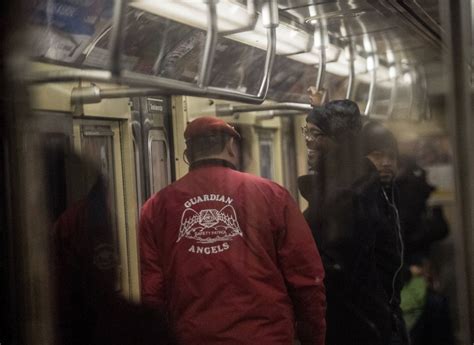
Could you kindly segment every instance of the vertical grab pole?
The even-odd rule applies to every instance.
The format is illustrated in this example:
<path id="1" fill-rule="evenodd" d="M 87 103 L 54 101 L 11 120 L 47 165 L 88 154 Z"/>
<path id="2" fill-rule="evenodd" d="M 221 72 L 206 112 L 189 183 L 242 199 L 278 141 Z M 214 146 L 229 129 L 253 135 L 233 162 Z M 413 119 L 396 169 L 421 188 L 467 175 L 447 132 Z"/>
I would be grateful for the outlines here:
<path id="1" fill-rule="evenodd" d="M 201 66 L 200 70 L 198 86 L 201 88 L 207 87 L 210 80 L 210 76 L 211 72 L 216 49 L 218 34 L 217 19 L 217 15 L 216 4 L 218 0 L 206 0 L 208 7 L 208 25 L 207 34 L 204 52 Z"/>
<path id="2" fill-rule="evenodd" d="M 410 79 L 410 86 L 411 90 L 410 95 L 410 104 L 408 116 L 410 118 L 412 118 L 412 114 L 413 108 L 415 102 L 415 98 L 414 94 L 415 94 L 417 90 L 416 91 L 415 83 L 416 73 L 414 73 L 411 69 L 410 71 L 406 73 L 409 73 Z M 415 79 L 414 77 L 415 74 Z"/>
<path id="3" fill-rule="evenodd" d="M 351 99 L 353 96 L 353 91 L 355 80 L 355 70 L 354 59 L 355 61 L 354 53 L 353 44 L 351 39 L 349 39 L 348 49 L 349 61 L 349 74 L 348 85 L 347 89 L 346 96 L 347 99 Z"/>
<path id="4" fill-rule="evenodd" d="M 264 73 L 258 94 L 258 98 L 265 99 L 268 91 L 270 82 L 271 74 L 276 53 L 276 29 L 279 25 L 278 8 L 278 4 L 276 0 L 267 0 L 262 6 L 262 21 L 265 28 L 267 28 L 267 53 L 265 62 Z"/>
<path id="5" fill-rule="evenodd" d="M 324 82 L 326 59 L 326 48 L 325 43 L 326 29 L 325 24 L 323 19 L 322 19 L 318 21 L 319 26 L 320 42 L 319 66 L 316 84 L 316 90 L 321 90 L 323 82 Z"/>
<path id="6" fill-rule="evenodd" d="M 397 70 L 397 62 L 393 54 L 392 44 L 388 38 L 384 35 L 384 41 L 387 47 L 387 60 L 389 64 L 389 75 L 392 79 L 393 83 L 390 95 L 389 106 L 387 112 L 387 116 L 390 120 L 393 116 L 397 95 L 398 81 Z M 393 73 L 393 68 L 396 73 Z"/>
<path id="7" fill-rule="evenodd" d="M 113 18 L 113 22 L 111 30 L 110 40 L 109 47 L 109 61 L 110 71 L 113 77 L 119 77 L 121 74 L 121 57 L 123 45 L 124 33 L 126 16 L 127 0 L 115 0 Z"/>
<path id="8" fill-rule="evenodd" d="M 377 78 L 376 72 L 376 68 L 378 64 L 378 61 L 375 50 L 376 46 L 373 37 L 367 37 L 367 41 L 371 54 L 367 57 L 370 57 L 372 61 L 372 68 L 370 72 L 371 74 L 371 80 L 369 90 L 368 99 L 364 113 L 364 115 L 368 116 L 372 110 L 374 102 L 374 98 Z"/>

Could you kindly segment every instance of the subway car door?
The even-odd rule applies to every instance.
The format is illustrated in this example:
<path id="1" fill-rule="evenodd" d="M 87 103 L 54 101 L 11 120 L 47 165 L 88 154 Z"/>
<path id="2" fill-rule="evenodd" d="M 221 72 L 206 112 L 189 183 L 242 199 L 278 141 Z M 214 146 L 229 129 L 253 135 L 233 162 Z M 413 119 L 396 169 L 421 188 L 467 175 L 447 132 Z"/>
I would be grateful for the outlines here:
<path id="1" fill-rule="evenodd" d="M 74 147 L 77 154 L 86 162 L 81 169 L 81 182 L 75 187 L 83 190 L 76 190 L 73 194 L 80 195 L 86 193 L 90 194 L 94 189 L 100 175 L 105 180 L 108 214 L 103 216 L 108 217 L 108 223 L 112 231 L 112 242 L 116 248 L 107 248 L 108 253 L 98 253 L 98 258 L 113 255 L 118 258 L 117 277 L 115 289 L 126 297 L 133 295 L 133 277 L 130 269 L 129 230 L 127 219 L 123 164 L 122 159 L 122 149 L 120 121 L 88 119 L 74 120 Z"/>
<path id="2" fill-rule="evenodd" d="M 171 131 L 169 99 L 165 97 L 147 97 L 133 100 L 132 122 L 135 148 L 135 157 L 138 197 L 138 202 L 140 206 L 150 197 L 172 182 L 174 174 L 172 164 Z"/>

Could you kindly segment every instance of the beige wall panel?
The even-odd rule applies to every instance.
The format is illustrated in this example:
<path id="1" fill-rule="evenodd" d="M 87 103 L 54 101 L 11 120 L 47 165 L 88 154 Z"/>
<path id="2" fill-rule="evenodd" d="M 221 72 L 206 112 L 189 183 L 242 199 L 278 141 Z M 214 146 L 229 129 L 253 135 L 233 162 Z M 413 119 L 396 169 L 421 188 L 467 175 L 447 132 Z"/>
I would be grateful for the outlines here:
<path id="1" fill-rule="evenodd" d="M 138 241 L 137 231 L 138 227 L 136 193 L 137 195 L 135 180 L 134 158 L 131 124 L 128 122 L 122 121 L 120 125 L 122 148 L 123 176 L 124 181 L 125 207 L 127 234 L 126 233 L 129 268 L 129 281 L 130 287 L 129 298 L 134 301 L 138 302 L 140 298 L 140 287 Z"/>
<path id="2" fill-rule="evenodd" d="M 105 99 L 100 102 L 101 103 L 83 105 L 83 110 L 81 113 L 85 116 L 92 116 L 107 117 L 121 119 L 131 119 L 131 113 L 130 98 L 120 98 L 118 99 Z M 116 88 L 118 85 L 96 84 L 101 88 Z"/>
<path id="3" fill-rule="evenodd" d="M 188 112 L 187 97 L 183 96 L 172 96 L 172 112 L 173 128 L 174 148 L 175 158 L 176 180 L 183 176 L 188 172 L 188 165 L 184 162 L 183 157 L 184 152 L 185 148 L 185 142 L 183 134 L 188 120 Z"/>
<path id="4" fill-rule="evenodd" d="M 130 266 L 127 238 L 127 228 L 126 217 L 127 219 L 125 204 L 125 193 L 123 171 L 122 157 L 120 147 L 121 143 L 120 140 L 120 130 L 117 123 L 112 123 L 111 127 L 114 132 L 113 142 L 114 148 L 114 162 L 115 166 L 116 188 L 117 216 L 119 251 L 120 249 L 121 265 L 120 275 L 122 286 L 122 293 L 127 298 L 131 298 L 131 289 L 129 271 L 130 273 L 129 264 Z"/>
<path id="5" fill-rule="evenodd" d="M 44 110 L 68 112 L 72 112 L 72 107 L 70 103 L 70 97 L 73 88 L 79 85 L 76 81 L 75 83 L 56 83 L 40 84 L 29 87 L 31 108 L 37 110 Z M 63 70 L 73 70 L 73 68 L 42 63 L 32 63 L 30 66 L 30 72 L 41 72 Z"/>
<path id="6" fill-rule="evenodd" d="M 215 103 L 217 101 L 210 99 L 206 98 L 186 96 L 187 112 L 188 119 L 192 119 L 197 117 L 208 116 L 216 116 Z"/>
<path id="7" fill-rule="evenodd" d="M 92 116 L 97 117 L 107 117 L 123 119 L 129 119 L 131 115 L 131 111 L 128 98 L 114 99 L 106 99 L 99 103 L 85 105 L 76 109 L 71 103 L 71 97 L 72 89 L 82 84 L 78 82 L 72 83 L 51 83 L 35 85 L 29 88 L 31 97 L 31 107 L 36 110 L 43 110 L 69 112 L 73 112 L 78 115 Z M 51 64 L 39 63 L 32 63 L 30 66 L 32 72 L 78 70 L 73 68 Z M 95 84 L 102 88 L 117 88 L 119 85 L 100 83 Z M 92 84 L 85 82 L 81 85 L 87 86 Z"/>

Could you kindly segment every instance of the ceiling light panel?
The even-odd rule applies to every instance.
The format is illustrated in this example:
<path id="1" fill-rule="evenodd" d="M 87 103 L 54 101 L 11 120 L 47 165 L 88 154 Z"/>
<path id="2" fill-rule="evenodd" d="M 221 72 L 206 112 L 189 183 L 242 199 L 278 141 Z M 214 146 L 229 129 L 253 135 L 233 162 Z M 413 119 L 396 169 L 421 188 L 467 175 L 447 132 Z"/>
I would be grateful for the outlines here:
<path id="1" fill-rule="evenodd" d="M 207 30 L 208 12 L 208 6 L 203 0 L 132 0 L 129 6 L 203 30 Z M 277 55 L 286 55 L 291 59 L 307 64 L 319 64 L 320 46 L 321 46 L 318 32 L 314 36 L 303 29 L 295 27 L 280 21 L 276 31 L 277 42 L 276 49 Z M 229 0 L 219 0 L 217 4 L 217 25 L 220 32 L 232 30 L 242 27 L 242 23 L 249 21 L 250 17 L 245 6 L 240 3 Z M 242 32 L 226 36 L 231 39 L 263 50 L 267 50 L 267 29 L 263 26 L 261 16 L 259 16 L 255 29 L 251 31 Z M 330 61 L 337 58 L 340 49 L 327 43 L 329 38 L 326 38 L 326 52 L 327 60 Z"/>
<path id="2" fill-rule="evenodd" d="M 208 6 L 203 0 L 137 0 L 130 2 L 130 6 L 163 17 L 194 27 L 205 30 L 207 29 L 208 10 Z M 229 0 L 222 0 L 217 2 L 216 6 L 217 16 L 217 26 L 219 31 L 225 31 L 237 29 L 250 19 L 247 9 L 240 4 Z"/>

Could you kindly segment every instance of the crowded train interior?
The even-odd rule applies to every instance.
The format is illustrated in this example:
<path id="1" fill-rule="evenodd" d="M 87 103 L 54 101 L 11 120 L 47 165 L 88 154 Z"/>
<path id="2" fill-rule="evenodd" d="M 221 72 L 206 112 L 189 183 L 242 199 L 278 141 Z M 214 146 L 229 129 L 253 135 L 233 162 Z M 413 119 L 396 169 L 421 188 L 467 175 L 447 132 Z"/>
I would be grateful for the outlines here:
<path id="1" fill-rule="evenodd" d="M 337 206 L 353 201 L 350 196 L 335 205 L 311 208 L 314 199 L 307 182 L 319 178 L 328 199 L 335 199 L 339 182 L 331 176 L 347 175 L 354 181 L 356 173 L 346 164 L 357 156 L 371 161 L 383 187 L 384 171 L 379 172 L 376 160 L 385 154 L 379 144 L 385 140 L 366 138 L 363 154 L 357 151 L 345 134 L 330 133 L 332 112 L 352 105 L 361 127 L 359 135 L 370 135 L 370 127 L 389 133 L 393 166 L 389 173 L 390 201 L 384 187 L 381 189 L 395 220 L 396 238 L 386 243 L 387 254 L 375 244 L 376 272 L 396 248 L 396 269 L 390 302 L 404 323 L 407 342 L 395 342 L 384 337 L 370 313 L 351 304 L 361 326 L 346 326 L 346 315 L 336 315 L 334 291 L 340 283 L 325 281 L 328 310 L 326 344 L 343 344 L 334 339 L 338 332 L 356 336 L 361 328 L 370 328 L 379 337 L 373 344 L 469 345 L 474 343 L 474 132 L 473 104 L 474 2 L 468 0 L 17 0 L 0 2 L 0 344 L 167 344 L 184 326 L 168 326 L 165 313 L 145 306 L 142 296 L 140 218 L 144 202 L 188 174 L 187 125 L 204 116 L 227 121 L 238 134 L 238 164 L 234 168 L 285 187 L 306 219 L 311 211 L 326 220 L 303 229 L 312 232 L 329 280 L 334 271 L 350 276 L 350 266 L 337 262 L 339 257 L 356 250 L 340 246 L 334 263 L 327 264 L 326 237 L 330 237 L 335 214 L 345 213 Z M 310 145 L 326 134 L 333 146 L 353 146 L 325 174 L 315 168 L 311 158 L 316 148 Z M 233 251 L 221 238 L 200 239 L 202 254 L 188 253 L 205 260 L 216 260 Z M 198 213 L 192 207 L 207 200 L 191 199 L 186 206 L 205 228 L 212 228 L 223 216 L 229 225 L 239 214 Z M 222 337 L 196 344 L 238 344 Z M 171 245 L 178 247 L 190 239 L 189 230 Z M 400 281 L 399 301 L 393 306 L 395 280 Z M 212 193 L 208 199 L 231 203 L 231 200 Z M 294 344 L 314 344 L 294 336 Z M 178 207 L 171 200 L 161 202 L 168 208 Z M 235 235 L 233 245 L 250 234 Z M 264 215 L 250 214 L 251 222 Z M 208 308 L 219 308 L 210 298 Z M 235 289 L 232 279 L 228 281 L 228 289 Z M 365 304 L 371 304 L 370 288 Z"/>

